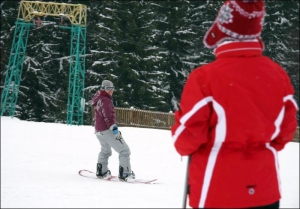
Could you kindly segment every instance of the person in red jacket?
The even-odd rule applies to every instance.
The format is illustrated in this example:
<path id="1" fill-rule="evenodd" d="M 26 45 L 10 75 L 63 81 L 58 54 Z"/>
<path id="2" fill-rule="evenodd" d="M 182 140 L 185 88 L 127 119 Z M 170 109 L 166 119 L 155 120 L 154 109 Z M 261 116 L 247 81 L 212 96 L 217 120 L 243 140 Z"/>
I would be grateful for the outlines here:
<path id="1" fill-rule="evenodd" d="M 283 149 L 285 145 L 293 139 L 297 124 L 296 116 L 298 108 L 293 96 L 294 90 L 287 74 L 281 66 L 262 54 L 264 46 L 260 37 L 263 26 L 265 10 L 264 2 L 260 0 L 241 0 L 237 1 L 226 0 L 219 11 L 216 20 L 206 34 L 203 41 L 206 47 L 214 49 L 216 60 L 193 70 L 187 80 L 182 93 L 179 110 L 175 114 L 175 122 L 172 128 L 172 138 L 177 152 L 183 156 L 190 156 L 189 173 L 189 205 L 194 208 L 229 208 L 266 207 L 279 208 L 279 202 L 281 197 L 278 158 L 277 152 Z"/>
<path id="2" fill-rule="evenodd" d="M 103 80 L 100 91 L 97 91 L 95 95 L 93 96 L 91 104 L 94 109 L 95 133 L 100 143 L 101 147 L 101 151 L 99 152 L 98 159 L 96 176 L 99 178 L 107 179 L 111 177 L 111 173 L 108 167 L 108 160 L 112 153 L 111 147 L 112 148 L 119 153 L 119 174 L 118 176 L 121 181 L 133 182 L 135 178 L 135 174 L 131 169 L 130 156 L 131 152 L 129 147 L 123 138 L 118 128 L 116 121 L 116 116 L 114 106 L 112 100 L 112 96 L 115 88 L 112 82 L 108 80 Z"/>

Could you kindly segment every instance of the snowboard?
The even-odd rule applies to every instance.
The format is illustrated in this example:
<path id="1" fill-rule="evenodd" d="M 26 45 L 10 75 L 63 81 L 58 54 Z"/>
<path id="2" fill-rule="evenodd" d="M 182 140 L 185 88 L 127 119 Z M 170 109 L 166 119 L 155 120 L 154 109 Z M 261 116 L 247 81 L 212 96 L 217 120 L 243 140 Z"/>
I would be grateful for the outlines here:
<path id="1" fill-rule="evenodd" d="M 113 176 L 113 174 L 110 178 L 106 179 L 97 178 L 96 175 L 96 173 L 88 170 L 86 170 L 82 169 L 84 170 L 79 170 L 78 174 L 83 177 L 91 178 L 96 179 L 108 181 L 117 182 L 129 183 L 136 184 L 140 183 L 143 184 L 156 184 L 157 179 L 152 179 L 148 180 L 144 179 L 134 179 L 134 181 L 132 182 L 121 181 L 117 176 Z"/>

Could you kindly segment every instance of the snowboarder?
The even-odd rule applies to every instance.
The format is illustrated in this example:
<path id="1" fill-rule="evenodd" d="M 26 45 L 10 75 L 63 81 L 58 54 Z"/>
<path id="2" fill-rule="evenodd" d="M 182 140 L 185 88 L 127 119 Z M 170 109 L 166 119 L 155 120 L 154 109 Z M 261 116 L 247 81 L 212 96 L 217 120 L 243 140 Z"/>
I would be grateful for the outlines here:
<path id="1" fill-rule="evenodd" d="M 203 41 L 205 46 L 213 49 L 217 60 L 195 69 L 189 76 L 186 82 L 181 96 L 180 109 L 175 114 L 175 123 L 172 129 L 173 142 L 178 154 L 190 157 L 189 172 L 189 205 L 194 208 L 279 208 L 279 201 L 281 197 L 278 159 L 277 152 L 283 149 L 285 145 L 293 139 L 297 124 L 296 116 L 298 107 L 293 97 L 294 91 L 290 79 L 285 71 L 281 66 L 262 54 L 264 46 L 260 36 L 264 21 L 265 8 L 263 0 L 227 0 L 221 7 L 215 21 L 206 34 Z"/>
<path id="2" fill-rule="evenodd" d="M 116 116 L 112 99 L 112 95 L 115 89 L 115 88 L 112 82 L 108 80 L 103 80 L 100 91 L 97 91 L 92 100 L 92 105 L 94 109 L 95 133 L 99 141 L 101 146 L 101 150 L 98 156 L 98 161 L 96 171 L 96 175 L 98 178 L 102 178 L 106 179 L 111 177 L 111 172 L 108 168 L 108 159 L 112 154 L 112 148 L 119 153 L 119 174 L 118 176 L 121 181 L 134 181 L 135 175 L 131 169 L 130 158 L 131 151 L 129 147 L 123 138 L 120 132 L 116 123 Z"/>

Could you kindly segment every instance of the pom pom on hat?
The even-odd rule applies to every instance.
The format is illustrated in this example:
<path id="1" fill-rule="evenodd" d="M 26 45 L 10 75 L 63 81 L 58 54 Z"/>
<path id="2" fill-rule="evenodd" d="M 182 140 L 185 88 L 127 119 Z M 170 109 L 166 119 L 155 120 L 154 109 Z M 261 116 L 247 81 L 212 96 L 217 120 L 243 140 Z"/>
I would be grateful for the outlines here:
<path id="1" fill-rule="evenodd" d="M 227 0 L 221 7 L 219 11 L 216 19 L 214 23 L 211 27 L 207 32 L 203 40 L 204 45 L 209 48 L 215 48 L 217 45 L 226 40 L 243 40 L 258 39 L 263 48 L 263 44 L 260 38 L 261 32 L 263 28 L 264 20 L 265 8 L 263 0 Z"/>

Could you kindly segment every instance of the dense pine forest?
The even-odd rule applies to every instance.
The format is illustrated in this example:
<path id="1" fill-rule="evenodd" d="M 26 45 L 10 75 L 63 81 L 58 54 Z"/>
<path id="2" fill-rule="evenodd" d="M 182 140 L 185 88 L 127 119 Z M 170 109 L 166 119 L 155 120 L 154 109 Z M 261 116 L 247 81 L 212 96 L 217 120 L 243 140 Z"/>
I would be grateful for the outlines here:
<path id="1" fill-rule="evenodd" d="M 75 1 L 71 0 L 59 1 L 53 1 L 59 3 L 84 4 L 88 7 L 87 18 L 85 89 L 86 106 L 85 111 L 85 124 L 90 124 L 91 118 L 89 103 L 93 95 L 99 88 L 103 79 L 109 79 L 115 84 L 114 103 L 115 107 L 133 107 L 137 109 L 170 112 L 179 108 L 179 101 L 184 84 L 190 72 L 195 68 L 215 59 L 213 51 L 204 47 L 202 40 L 205 33 L 215 20 L 218 10 L 224 1 L 210 1 L 204 0 L 192 1 L 182 0 L 172 1 L 168 0 L 160 1 L 123 1 L 113 0 L 109 1 L 89 0 Z M 42 27 L 31 26 L 17 104 L 15 116 L 23 120 L 66 123 L 66 114 L 70 50 L 70 31 L 58 27 L 59 19 L 48 17 L 42 17 Z M 299 0 L 279 1 L 267 0 L 266 5 L 266 14 L 262 38 L 266 47 L 264 54 L 279 63 L 288 72 L 295 90 L 295 96 L 299 105 Z M 1 4 L 1 35 L 0 39 L 1 49 L 1 92 L 2 92 L 6 68 L 9 58 L 14 32 L 15 22 L 18 15 L 19 1 L 3 0 Z"/>

